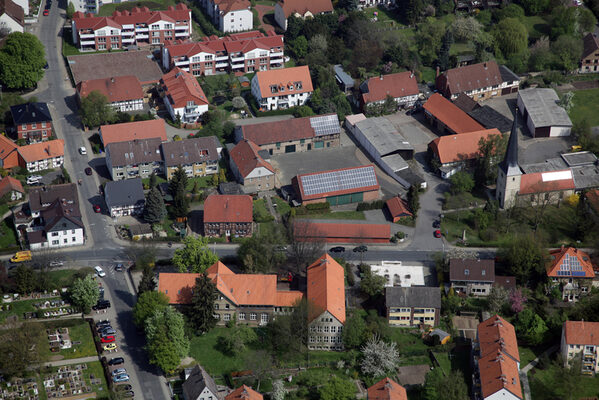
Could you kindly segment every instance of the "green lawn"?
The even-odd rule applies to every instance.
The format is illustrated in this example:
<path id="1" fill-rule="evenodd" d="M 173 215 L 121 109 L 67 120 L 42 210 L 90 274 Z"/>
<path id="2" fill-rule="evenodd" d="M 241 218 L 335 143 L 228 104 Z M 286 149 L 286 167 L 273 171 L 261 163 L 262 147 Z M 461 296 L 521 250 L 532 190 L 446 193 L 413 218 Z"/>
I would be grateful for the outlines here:
<path id="1" fill-rule="evenodd" d="M 431 363 L 428 353 L 430 347 L 425 344 L 418 334 L 417 330 L 393 327 L 391 330 L 391 340 L 397 343 L 400 356 L 400 365 L 406 365 L 429 364 Z"/>
<path id="2" fill-rule="evenodd" d="M 90 326 L 87 322 L 81 320 L 80 323 L 69 326 L 72 323 L 67 324 L 62 323 L 59 321 L 43 322 L 44 329 L 60 328 L 66 325 L 69 331 L 69 335 L 72 342 L 80 342 L 80 344 L 75 344 L 69 349 L 64 349 L 57 353 L 52 353 L 48 345 L 44 348 L 46 356 L 49 357 L 59 355 L 63 357 L 60 359 L 72 359 L 97 355 L 96 347 Z"/>
<path id="3" fill-rule="evenodd" d="M 288 202 L 279 197 L 276 196 L 271 198 L 274 204 L 276 204 L 276 208 L 278 213 L 282 216 L 283 216 L 287 215 L 290 211 L 291 207 Z"/>
<path id="4" fill-rule="evenodd" d="M 527 16 L 522 19 L 523 23 L 527 29 L 529 35 L 529 39 L 536 40 L 543 36 L 548 36 L 550 32 L 551 28 L 549 22 L 541 16 Z"/>
<path id="5" fill-rule="evenodd" d="M 559 381 L 560 372 L 553 363 L 548 368 L 544 370 L 537 368 L 532 369 L 528 374 L 532 397 L 532 399 L 563 399 L 571 393 L 565 393 Z M 587 397 L 594 397 L 599 396 L 599 375 L 595 377 L 580 375 L 576 383 L 576 389 L 574 397 L 566 397 L 568 398 L 579 399 Z"/>
<path id="6" fill-rule="evenodd" d="M 463 43 L 457 42 L 452 45 L 450 49 L 450 55 L 460 55 L 466 53 L 473 53 L 474 49 L 472 44 L 470 43 Z"/>
<path id="7" fill-rule="evenodd" d="M 144 6 L 149 8 L 151 10 L 166 10 L 169 5 L 174 5 L 177 3 L 173 0 L 149 0 L 145 1 L 134 1 L 122 3 L 118 3 L 106 4 L 101 7 L 98 13 L 98 16 L 111 16 L 114 11 L 120 11 L 129 10 L 135 7 L 140 7 Z"/>
<path id="8" fill-rule="evenodd" d="M 15 231 L 13 227 L 13 224 L 10 218 L 7 219 L 0 222 L 0 250 L 4 250 L 3 249 L 12 251 L 18 245 Z"/>
<path id="9" fill-rule="evenodd" d="M 545 346 L 529 347 L 519 346 L 518 349 L 520 357 L 521 368 L 528 364 L 537 357 L 539 357 L 549 346 Z"/>
<path id="10" fill-rule="evenodd" d="M 191 339 L 190 355 L 211 374 L 216 375 L 223 375 L 230 372 L 243 370 L 243 357 L 249 350 L 242 354 L 236 357 L 226 355 L 217 349 L 217 341 L 219 336 L 223 334 L 227 328 L 217 327 L 202 336 L 197 336 Z"/>
<path id="11" fill-rule="evenodd" d="M 0 322 L 4 321 L 8 317 L 14 315 L 18 317 L 19 319 L 23 319 L 24 313 L 37 311 L 33 304 L 42 302 L 42 299 L 34 299 L 30 300 L 26 300 L 8 303 L 3 303 L 3 311 L 0 311 Z M 55 297 L 53 298 L 43 299 L 43 301 L 47 300 L 55 300 L 59 297 Z M 8 305 L 11 308 L 7 311 L 5 310 Z"/>
<path id="12" fill-rule="evenodd" d="M 433 68 L 424 66 L 422 67 L 421 68 L 421 80 L 425 82 L 434 82 L 435 80 L 436 71 Z"/>
<path id="13" fill-rule="evenodd" d="M 273 220 L 274 218 L 269 212 L 267 208 L 266 203 L 264 199 L 258 199 L 253 202 L 253 217 L 255 222 L 268 222 Z"/>
<path id="14" fill-rule="evenodd" d="M 590 89 L 586 90 L 574 91 L 573 106 L 570 111 L 570 116 L 573 121 L 579 121 L 585 119 L 592 126 L 599 126 L 599 114 L 597 111 L 597 104 L 599 104 L 599 89 Z"/>
<path id="15" fill-rule="evenodd" d="M 365 216 L 363 211 L 336 211 L 338 212 L 318 213 L 309 214 L 301 215 L 297 215 L 297 218 L 318 219 L 329 219 L 352 220 L 365 220 Z"/>
<path id="16" fill-rule="evenodd" d="M 75 274 L 80 273 L 92 274 L 94 271 L 92 267 L 85 267 L 78 269 L 66 269 L 50 271 L 46 274 L 50 277 L 49 278 L 55 285 L 58 288 L 66 287 L 71 285 Z"/>
<path id="17" fill-rule="evenodd" d="M 443 210 L 451 210 L 453 209 L 469 207 L 472 203 L 485 204 L 487 200 L 486 196 L 475 193 L 461 193 L 454 195 L 446 191 L 444 201 L 442 206 Z"/>
<path id="18" fill-rule="evenodd" d="M 368 8 L 364 8 L 363 13 L 370 19 L 375 17 L 374 13 L 377 12 L 377 22 L 387 25 L 395 26 L 399 25 L 403 26 L 397 18 L 397 16 L 392 12 L 382 7 L 372 7 Z"/>

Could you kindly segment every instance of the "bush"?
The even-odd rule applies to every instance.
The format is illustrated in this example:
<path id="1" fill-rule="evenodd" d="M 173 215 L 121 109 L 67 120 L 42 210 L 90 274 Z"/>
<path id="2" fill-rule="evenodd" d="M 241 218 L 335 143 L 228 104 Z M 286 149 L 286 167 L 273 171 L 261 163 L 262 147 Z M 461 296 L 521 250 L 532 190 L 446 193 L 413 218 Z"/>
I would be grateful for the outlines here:
<path id="1" fill-rule="evenodd" d="M 308 211 L 329 211 L 330 209 L 330 204 L 327 202 L 323 202 L 321 203 L 317 203 L 309 204 L 305 206 Z"/>
<path id="2" fill-rule="evenodd" d="M 367 202 L 360 202 L 357 207 L 357 211 L 373 210 L 378 209 L 382 209 L 386 203 L 382 200 L 377 200 L 369 203 Z"/>

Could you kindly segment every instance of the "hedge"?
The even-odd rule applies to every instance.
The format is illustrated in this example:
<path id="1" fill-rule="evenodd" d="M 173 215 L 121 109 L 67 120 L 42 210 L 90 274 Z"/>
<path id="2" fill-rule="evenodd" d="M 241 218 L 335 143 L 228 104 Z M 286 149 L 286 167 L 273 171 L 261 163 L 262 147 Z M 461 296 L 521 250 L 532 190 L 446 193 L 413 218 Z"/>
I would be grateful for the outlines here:
<path id="1" fill-rule="evenodd" d="M 386 203 L 382 200 L 377 200 L 369 203 L 367 202 L 360 202 L 357 207 L 357 211 L 373 210 L 378 209 L 382 209 Z"/>

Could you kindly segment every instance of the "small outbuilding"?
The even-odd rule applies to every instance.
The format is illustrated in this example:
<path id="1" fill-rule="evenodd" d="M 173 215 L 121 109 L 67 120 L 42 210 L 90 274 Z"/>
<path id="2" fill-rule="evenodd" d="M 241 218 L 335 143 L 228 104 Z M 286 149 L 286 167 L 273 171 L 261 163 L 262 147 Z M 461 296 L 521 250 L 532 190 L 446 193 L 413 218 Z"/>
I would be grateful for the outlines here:
<path id="1" fill-rule="evenodd" d="M 520 112 L 525 120 L 532 137 L 548 137 L 569 136 L 571 133 L 572 123 L 565 109 L 559 105 L 560 100 L 554 89 L 548 88 L 533 88 L 519 91 L 517 102 Z"/>

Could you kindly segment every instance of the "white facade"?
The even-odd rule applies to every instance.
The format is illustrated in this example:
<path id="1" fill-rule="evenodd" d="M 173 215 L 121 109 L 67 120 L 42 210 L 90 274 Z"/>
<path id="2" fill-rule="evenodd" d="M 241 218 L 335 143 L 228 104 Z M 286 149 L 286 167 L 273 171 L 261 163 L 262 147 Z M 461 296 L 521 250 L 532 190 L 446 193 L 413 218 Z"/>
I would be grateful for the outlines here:
<path id="1" fill-rule="evenodd" d="M 398 97 L 394 98 L 394 99 L 398 106 L 403 106 L 410 107 L 414 105 L 419 98 L 419 93 L 414 95 Z M 386 99 L 378 101 L 370 102 L 369 101 L 366 105 L 367 108 L 370 105 L 380 105 L 385 103 Z"/>
<path id="2" fill-rule="evenodd" d="M 421 265 L 405 265 L 400 261 L 382 261 L 381 264 L 370 265 L 372 273 L 386 278 L 385 286 L 389 287 L 396 286 L 406 287 L 417 286 L 425 286 L 424 275 L 424 267 Z"/>
<path id="3" fill-rule="evenodd" d="M 257 74 L 252 78 L 251 85 L 251 91 L 259 106 L 263 110 L 267 111 L 271 110 L 284 109 L 292 107 L 305 105 L 310 98 L 313 92 L 307 92 L 288 94 L 280 94 L 263 98 L 261 92 Z"/>
<path id="4" fill-rule="evenodd" d="M 4 26 L 9 29 L 9 33 L 12 32 L 18 32 L 23 33 L 24 31 L 24 27 L 11 17 L 7 14 L 5 13 L 0 16 L 0 26 Z"/>
<path id="5" fill-rule="evenodd" d="M 84 232 L 83 228 L 78 228 L 74 229 L 71 229 L 59 231 L 54 231 L 48 232 L 47 242 L 31 243 L 29 248 L 32 250 L 37 250 L 46 248 L 51 249 L 74 246 L 83 245 L 85 242 Z"/>
<path id="6" fill-rule="evenodd" d="M 505 388 L 502 388 L 502 389 L 490 395 L 491 396 L 484 397 L 484 400 L 522 400 L 520 397 L 516 396 Z"/>
<path id="7" fill-rule="evenodd" d="M 208 111 L 209 107 L 208 104 L 197 105 L 193 102 L 188 102 L 188 105 L 185 107 L 174 108 L 170 101 L 168 97 L 165 96 L 164 99 L 165 99 L 164 103 L 173 121 L 177 121 L 177 114 L 180 118 L 181 122 L 186 123 L 195 123 L 202 114 Z"/>
<path id="8" fill-rule="evenodd" d="M 112 102 L 111 105 L 115 110 L 116 111 L 122 111 L 120 112 L 130 111 L 143 110 L 143 103 L 144 105 L 143 99 L 136 99 L 134 100 L 122 101 Z"/>
<path id="9" fill-rule="evenodd" d="M 311 350 L 343 350 L 343 324 L 328 311 L 325 311 L 311 322 L 309 324 L 309 335 L 308 348 Z"/>
<path id="10" fill-rule="evenodd" d="M 140 215 L 143 211 L 143 205 L 138 206 L 132 205 L 127 205 L 123 206 L 116 206 L 110 207 L 110 217 L 117 217 L 135 215 Z"/>
<path id="11" fill-rule="evenodd" d="M 61 167 L 64 163 L 64 156 L 60 156 L 31 162 L 27 162 L 26 166 L 27 172 L 35 172 L 44 170 L 48 169 L 52 169 Z"/>
<path id="12" fill-rule="evenodd" d="M 10 195 L 10 197 L 11 201 L 15 201 L 20 199 L 24 196 L 23 195 L 22 193 L 17 191 L 11 190 Z"/>
<path id="13" fill-rule="evenodd" d="M 230 32 L 235 32 L 251 30 L 253 29 L 253 15 L 251 11 L 247 9 L 231 11 L 225 14 L 221 12 L 219 18 L 219 29 L 225 33 Z"/>

